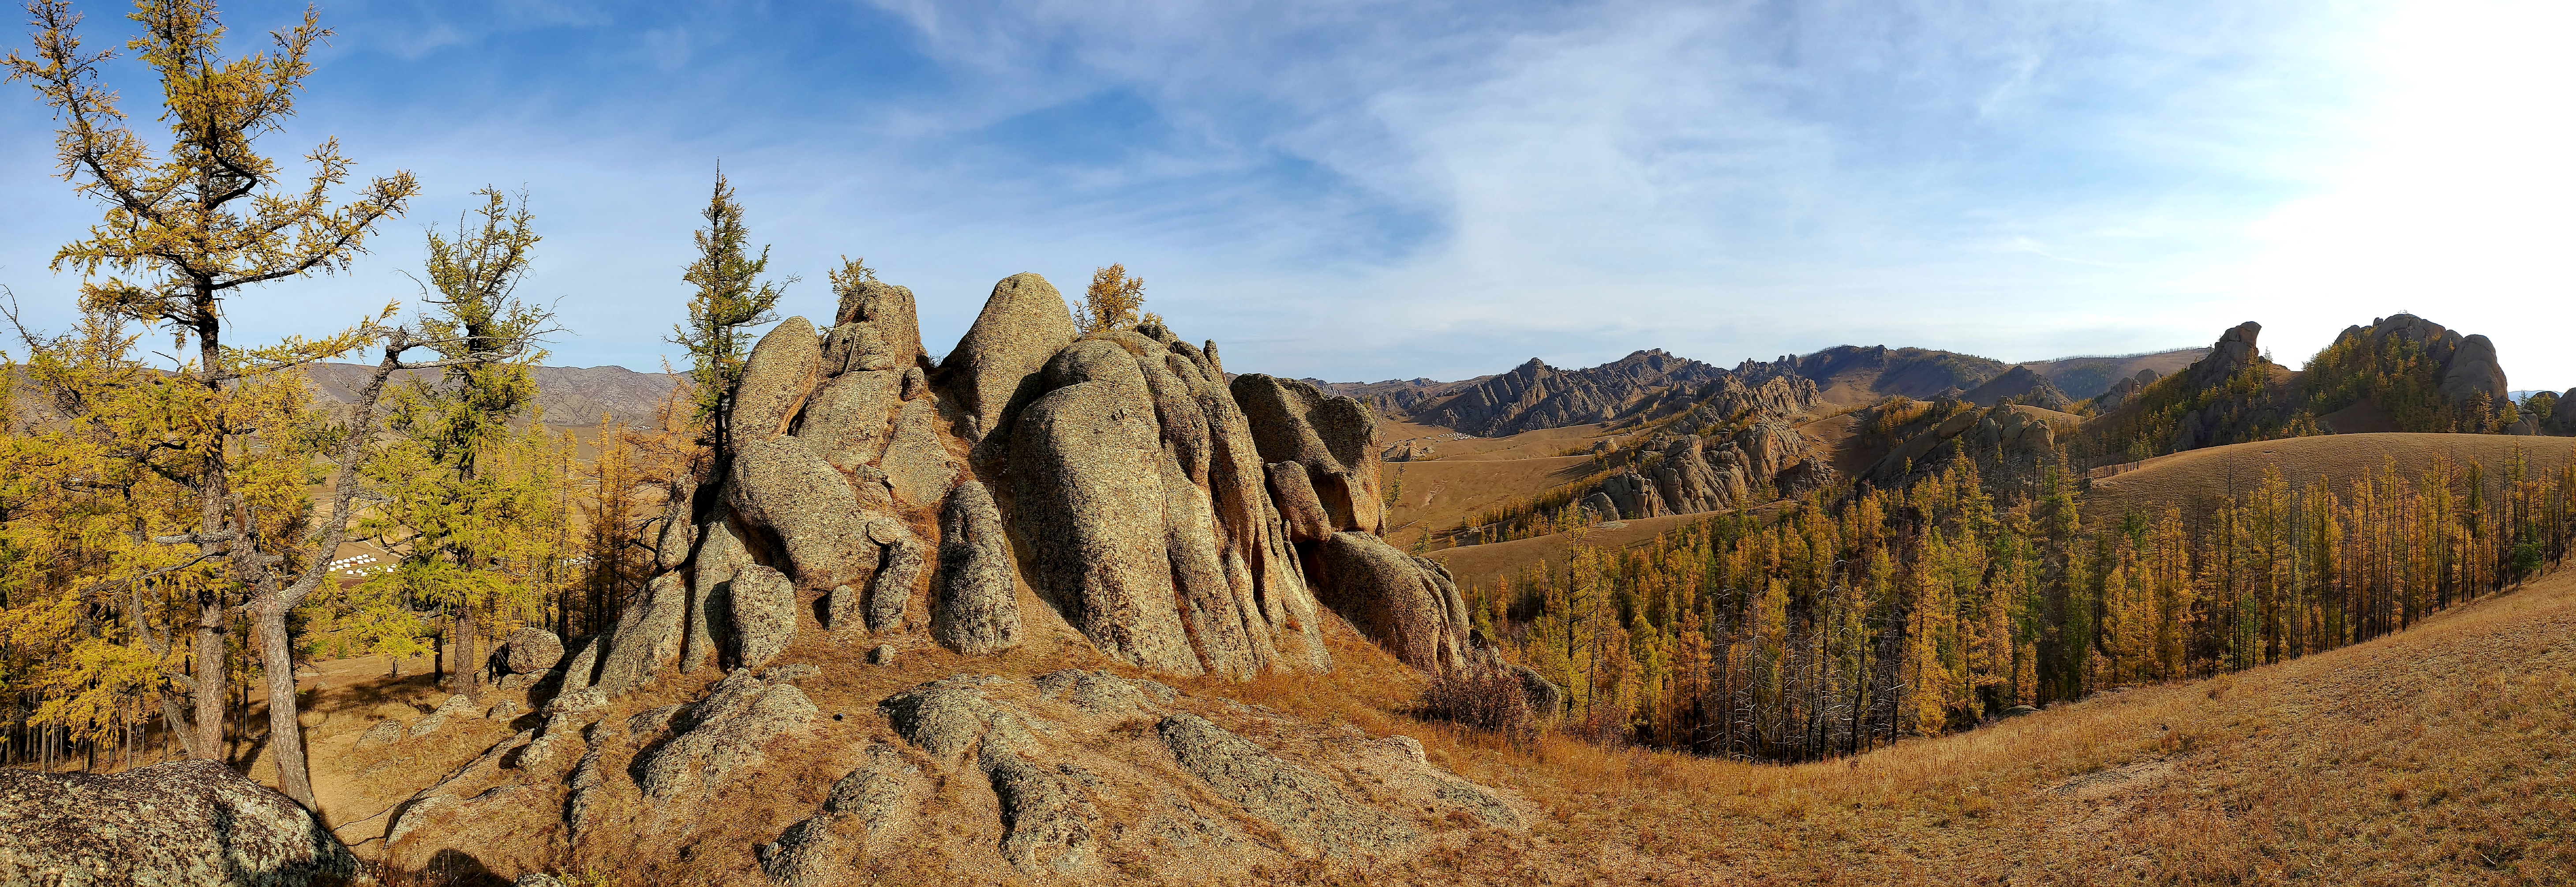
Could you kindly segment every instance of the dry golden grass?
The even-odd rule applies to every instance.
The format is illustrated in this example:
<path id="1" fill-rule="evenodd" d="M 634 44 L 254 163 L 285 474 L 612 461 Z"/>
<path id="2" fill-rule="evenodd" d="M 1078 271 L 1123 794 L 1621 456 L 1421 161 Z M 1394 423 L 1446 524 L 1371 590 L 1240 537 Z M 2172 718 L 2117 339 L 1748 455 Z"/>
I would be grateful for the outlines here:
<path id="1" fill-rule="evenodd" d="M 1595 746 L 1553 736 L 1524 751 L 1443 726 L 1351 715 L 1367 729 L 1410 733 L 1459 774 L 1516 791 L 1547 812 L 1524 847 L 1487 847 L 1487 856 L 1430 854 L 1362 877 L 1372 883 L 1453 883 L 2564 884 L 2576 874 L 2576 573 L 2563 573 L 2525 589 L 2444 614 L 2404 634 L 2219 679 L 2120 691 L 1951 737 L 1913 740 L 1852 759 L 1801 766 L 1745 764 Z"/>
<path id="2" fill-rule="evenodd" d="M 2172 506 L 2198 508 L 2260 485 L 2267 467 L 2277 467 L 2293 485 L 2310 483 L 2323 475 L 2338 493 L 2347 491 L 2355 480 L 2393 462 L 2400 476 L 2414 481 L 2439 456 L 2462 464 L 2479 463 L 2498 473 L 2517 446 L 2525 453 L 2534 474 L 2555 473 L 2576 453 L 2576 442 L 2566 438 L 2469 434 L 2373 433 L 2304 437 L 2206 448 L 2148 459 L 2132 468 L 2120 466 L 2098 470 L 2082 505 L 2087 522 L 2118 519 L 2128 508 L 2154 513 Z"/>
<path id="3" fill-rule="evenodd" d="M 1331 674 L 1178 681 L 1190 695 L 1232 699 L 1319 723 L 1417 738 L 1431 761 L 1516 799 L 1532 822 L 1527 836 L 1464 829 L 1409 856 L 1356 870 L 1325 865 L 1272 867 L 1247 882 L 1409 884 L 2426 884 L 2561 884 L 2576 870 L 2576 570 L 2439 615 L 2403 634 L 2214 680 L 2126 689 L 1954 736 L 1913 740 L 1846 760 L 1795 766 L 1751 764 L 1600 746 L 1553 734 L 1522 745 L 1414 715 L 1426 681 L 1334 619 L 1327 628 L 1338 666 Z M 490 872 L 532 867 L 606 873 L 618 884 L 756 883 L 747 847 L 807 810 L 847 763 L 826 752 L 886 738 L 873 703 L 901 687 L 958 672 L 1032 674 L 1069 666 L 1117 668 L 1052 624 L 1031 645 L 1001 656 L 962 657 L 917 645 L 890 668 L 833 667 L 806 683 L 823 712 L 849 714 L 795 754 L 784 748 L 717 799 L 729 821 L 679 844 L 584 849 L 549 858 L 487 855 Z M 971 882 L 994 872 L 942 849 L 977 842 L 958 838 L 873 858 L 867 869 L 879 883 Z M 417 767 L 375 773 L 366 787 L 326 784 L 326 802 L 404 794 L 446 772 L 423 759 Z M 316 706 L 345 712 L 320 725 L 324 746 L 366 720 L 357 707 L 367 681 L 354 674 Z M 1195 875 L 1129 859 L 1103 880 L 1196 884 Z M 668 704 L 694 695 L 696 681 L 681 680 L 621 699 L 621 709 Z M 412 883 L 473 883 L 473 878 L 435 875 L 436 860 L 408 859 L 392 870 Z M 839 662 L 847 655 L 813 638 L 788 659 Z M 987 811 L 958 810 L 932 827 L 986 828 Z M 455 734 L 456 755 L 467 758 L 498 735 L 482 735 Z M 369 759 L 359 752 L 320 771 L 343 776 Z M 488 824 L 512 831 L 549 818 L 541 801 L 529 821 Z"/>
<path id="4" fill-rule="evenodd" d="M 1582 479 L 1598 467 L 1586 456 L 1549 457 L 1503 460 L 1441 460 L 1386 464 L 1381 471 L 1382 484 L 1402 483 L 1400 494 L 1387 515 L 1389 543 L 1405 548 L 1426 533 L 1449 529 L 1475 513 Z"/>

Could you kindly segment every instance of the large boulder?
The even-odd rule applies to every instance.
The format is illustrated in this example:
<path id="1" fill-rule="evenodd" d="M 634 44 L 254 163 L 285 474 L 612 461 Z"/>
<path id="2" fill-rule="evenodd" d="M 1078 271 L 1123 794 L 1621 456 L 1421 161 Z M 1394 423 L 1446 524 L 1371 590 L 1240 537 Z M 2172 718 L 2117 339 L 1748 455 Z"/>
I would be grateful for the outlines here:
<path id="1" fill-rule="evenodd" d="M 933 640 L 959 653 L 976 654 L 1009 649 L 1020 644 L 1022 627 L 1016 599 L 1015 571 L 1001 517 L 990 494 L 981 483 L 971 480 L 956 487 L 942 513 L 938 571 L 934 577 L 930 629 Z"/>
<path id="2" fill-rule="evenodd" d="M 749 444 L 786 434 L 789 422 L 798 414 L 809 392 L 820 379 L 822 354 L 815 330 L 803 317 L 789 317 L 763 336 L 745 362 L 736 396 L 726 420 L 727 446 L 738 451 Z"/>
<path id="3" fill-rule="evenodd" d="M 270 885 L 296 887 L 350 883 L 358 874 L 357 859 L 318 819 L 285 795 L 245 778 L 219 762 L 193 761 L 150 766 L 114 775 L 49 774 L 0 767 L 0 884 Z"/>
<path id="4" fill-rule="evenodd" d="M 998 282 L 974 324 L 945 359 L 940 370 L 949 380 L 948 388 L 966 412 L 976 417 L 973 430 L 978 437 L 999 425 L 1003 411 L 1025 378 L 1041 369 L 1054 354 L 1078 336 L 1066 303 L 1058 290 L 1036 273 L 1021 273 Z"/>
<path id="5" fill-rule="evenodd" d="M 736 452 L 726 488 L 731 511 L 749 526 L 766 530 L 776 538 L 786 557 L 788 571 L 799 588 L 824 589 L 850 583 L 861 567 L 864 523 L 855 494 L 847 480 L 827 462 L 790 438 L 759 442 Z"/>
<path id="6" fill-rule="evenodd" d="M 611 698 L 667 671 L 679 660 L 690 588 L 679 573 L 664 573 L 649 581 L 641 597 L 630 601 L 606 640 L 603 652 L 598 657 L 598 679 L 587 684 Z M 575 668 L 576 674 L 566 680 L 567 689 L 583 686 L 578 680 L 583 669 Z"/>
<path id="7" fill-rule="evenodd" d="M 1353 622 L 1361 631 L 1409 665 L 1438 675 L 1460 669 L 1470 624 L 1464 600 L 1447 570 L 1438 563 L 1399 551 L 1371 534 L 1341 531 L 1315 548 L 1314 589 L 1322 602 Z"/>
<path id="8" fill-rule="evenodd" d="M 924 351 L 918 331 L 914 294 L 907 288 L 867 279 L 842 289 L 834 329 L 855 324 L 865 325 L 876 332 L 883 351 L 897 370 L 914 367 L 921 361 Z"/>
<path id="9" fill-rule="evenodd" d="M 770 568 L 753 564 L 736 573 L 730 584 L 729 606 L 732 626 L 737 639 L 737 663 L 740 668 L 759 669 L 788 647 L 793 640 L 797 626 L 798 595 L 795 586 L 785 576 Z"/>
<path id="10" fill-rule="evenodd" d="M 514 674 L 532 674 L 551 670 L 563 661 L 565 649 L 560 639 L 551 632 L 531 626 L 521 628 L 511 634 L 505 643 L 505 667 Z"/>

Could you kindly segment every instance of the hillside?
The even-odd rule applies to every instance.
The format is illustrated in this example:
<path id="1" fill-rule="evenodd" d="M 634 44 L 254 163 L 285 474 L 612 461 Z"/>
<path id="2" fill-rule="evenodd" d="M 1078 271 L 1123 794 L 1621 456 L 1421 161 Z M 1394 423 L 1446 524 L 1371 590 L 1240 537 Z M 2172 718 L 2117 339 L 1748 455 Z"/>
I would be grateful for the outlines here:
<path id="1" fill-rule="evenodd" d="M 2565 790 L 2576 775 L 2576 571 L 2562 571 L 2519 590 L 2443 614 L 2390 637 L 2219 678 L 2117 691 L 1951 736 L 1909 740 L 1846 760 L 1790 766 L 1746 764 L 1665 752 L 1608 749 L 1553 735 L 1525 748 L 1407 714 L 1421 684 L 1409 671 L 1346 635 L 1335 647 L 1345 666 L 1315 680 L 1196 681 L 1181 686 L 1197 697 L 1305 719 L 1336 719 L 1369 736 L 1411 736 L 1429 760 L 1509 797 L 1531 814 L 1525 838 L 1457 840 L 1438 852 L 1349 872 L 1344 883 L 2013 883 L 2559 883 L 2576 871 L 2576 801 Z M 325 811 L 365 852 L 387 806 L 507 735 L 497 723 L 472 720 L 383 750 L 349 751 L 358 731 L 378 717 L 418 718 L 436 698 L 418 677 L 386 678 L 381 660 L 356 660 L 324 666 L 308 723 L 330 758 Z M 566 868 L 494 847 L 466 847 L 438 858 L 452 884 Z M 719 883 L 761 883 L 740 850 L 711 844 L 696 877 Z M 752 809 L 821 794 L 823 786 L 778 773 Z M 881 677 L 851 677 L 886 687 L 945 663 L 936 654 Z M 931 883 L 936 871 L 882 867 L 881 883 Z M 1187 868 L 1135 872 L 1139 880 L 1191 879 Z M 1286 870 L 1255 882 L 1296 880 Z"/>
<path id="2" fill-rule="evenodd" d="M 1793 374 L 1814 381 L 1826 401 L 1846 406 L 1871 404 L 1893 395 L 1929 400 L 1953 389 L 1964 391 L 2005 372 L 2009 365 L 1989 358 L 1933 349 L 1844 345 L 1805 355 L 1785 355 L 1773 362 L 1746 361 L 1735 369 L 1740 374 Z"/>
<path id="3" fill-rule="evenodd" d="M 2142 371 L 2152 370 L 2159 375 L 2172 375 L 2206 356 L 2211 349 L 2204 346 L 2148 353 L 2113 356 L 2083 356 L 2022 363 L 2017 365 L 2031 369 L 2071 399 L 2086 400 L 2099 395 L 2121 380 L 2134 377 Z"/>
<path id="4" fill-rule="evenodd" d="M 2576 439 L 2476 434 L 2399 433 L 2360 433 L 2292 438 L 2209 447 L 2093 470 L 2089 493 L 2083 500 L 2087 521 L 2114 520 L 2130 508 L 2151 513 L 2178 506 L 2192 511 L 2261 483 L 2266 471 L 2275 469 L 2296 486 L 2323 479 L 2337 491 L 2349 489 L 2354 481 L 2393 468 L 2399 477 L 2414 480 L 2437 459 L 2447 458 L 2460 465 L 2482 464 L 2495 473 L 2519 449 L 2535 475 L 2556 472 L 2576 456 Z"/>
<path id="5" fill-rule="evenodd" d="M 581 368 L 539 366 L 533 370 L 539 393 L 537 403 L 548 425 L 562 427 L 595 426 L 604 413 L 624 425 L 648 427 L 676 380 L 662 373 L 642 373 L 615 366 Z M 356 387 L 363 382 L 372 367 L 341 363 L 322 363 L 311 368 L 318 398 L 329 404 L 347 404 L 355 401 Z M 406 379 L 418 373 L 404 373 Z"/>

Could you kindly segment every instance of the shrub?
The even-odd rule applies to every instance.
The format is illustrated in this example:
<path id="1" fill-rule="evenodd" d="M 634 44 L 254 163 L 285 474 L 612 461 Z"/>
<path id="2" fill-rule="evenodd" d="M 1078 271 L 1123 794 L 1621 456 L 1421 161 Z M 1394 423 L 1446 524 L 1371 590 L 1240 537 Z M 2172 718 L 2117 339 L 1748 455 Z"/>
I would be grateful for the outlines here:
<path id="1" fill-rule="evenodd" d="M 1484 669 L 1472 674 L 1449 674 L 1437 678 L 1424 692 L 1421 708 L 1424 715 L 1499 734 L 1517 745 L 1535 739 L 1542 725 L 1519 679 L 1509 671 L 1501 669 Z"/>

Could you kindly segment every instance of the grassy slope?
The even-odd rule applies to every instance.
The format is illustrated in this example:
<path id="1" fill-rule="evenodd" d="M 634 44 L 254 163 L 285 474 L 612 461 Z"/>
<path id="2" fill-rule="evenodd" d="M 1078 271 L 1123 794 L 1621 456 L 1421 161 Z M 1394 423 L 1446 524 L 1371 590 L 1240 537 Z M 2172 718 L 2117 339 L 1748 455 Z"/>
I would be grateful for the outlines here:
<path id="1" fill-rule="evenodd" d="M 2465 434 L 2373 433 L 2318 436 L 2213 447 L 2153 458 L 2128 466 L 2098 470 L 2084 505 L 2087 520 L 2116 519 L 2129 507 L 2151 512 L 2175 505 L 2197 507 L 2260 484 L 2267 466 L 2275 466 L 2295 485 L 2325 477 L 2337 491 L 2347 490 L 2354 479 L 2393 463 L 2401 476 L 2414 481 L 2437 456 L 2447 455 L 2461 463 L 2479 462 L 2497 472 L 2516 447 L 2523 449 L 2534 473 L 2555 472 L 2576 452 L 2576 439 Z"/>
<path id="2" fill-rule="evenodd" d="M 1401 733 L 1421 739 L 1432 762 L 1527 800 L 1540 815 L 1527 841 L 1488 835 L 1340 876 L 1355 883 L 2094 883 L 2547 884 L 2576 873 L 2576 571 L 2559 573 L 2526 588 L 2441 615 L 2398 636 L 2225 678 L 2119 691 L 1956 736 L 1913 740 L 1850 760 L 1798 766 L 1757 765 L 1597 746 L 1555 735 L 1525 749 L 1406 715 L 1422 679 L 1345 630 L 1332 632 L 1339 666 L 1332 675 L 1185 682 L 1185 688 L 1381 734 Z M 1058 667 L 1059 648 L 968 664 L 925 650 L 885 673 L 853 672 L 817 694 L 826 710 L 865 712 L 879 693 L 962 666 L 1011 672 Z M 424 758 L 324 790 L 334 820 L 355 819 L 448 769 Z M 328 711 L 372 707 L 414 688 L 382 685 L 346 668 L 381 668 L 370 661 L 331 669 Z M 345 774 L 380 755 L 341 755 L 343 726 L 366 718 L 335 715 L 321 726 L 325 773 Z M 503 729 L 487 722 L 412 753 L 468 758 Z M 777 771 L 765 790 L 783 810 L 821 791 L 814 774 Z M 623 883 L 671 883 L 687 866 L 640 858 Z M 751 875 L 728 847 L 713 880 L 740 881 Z M 894 882 L 938 880 L 935 871 L 894 873 Z M 484 860 L 504 876 L 519 868 L 499 855 Z"/>

